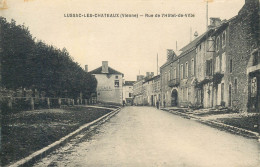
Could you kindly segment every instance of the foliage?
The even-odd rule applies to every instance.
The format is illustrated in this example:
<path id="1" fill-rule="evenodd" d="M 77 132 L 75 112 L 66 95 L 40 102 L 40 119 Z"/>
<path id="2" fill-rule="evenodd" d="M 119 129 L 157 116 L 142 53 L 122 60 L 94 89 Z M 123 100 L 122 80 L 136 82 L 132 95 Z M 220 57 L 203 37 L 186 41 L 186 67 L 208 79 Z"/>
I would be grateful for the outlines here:
<path id="1" fill-rule="evenodd" d="M 95 78 L 83 70 L 78 63 L 74 62 L 68 52 L 65 48 L 61 50 L 51 45 L 48 45 L 41 41 L 37 41 L 32 36 L 28 28 L 23 25 L 16 25 L 16 21 L 7 22 L 5 18 L 0 17 L 1 34 L 0 45 L 2 48 L 2 52 L 0 52 L 2 82 L 2 86 L 8 89 L 14 90 L 22 88 L 31 89 L 34 91 L 45 92 L 46 96 L 53 97 L 61 97 L 78 98 L 81 92 L 84 98 L 88 98 L 96 89 L 97 82 Z"/>
<path id="2" fill-rule="evenodd" d="M 222 77 L 223 79 L 224 74 L 222 74 L 218 72 L 219 73 L 215 73 L 213 76 L 213 83 L 215 87 L 220 83 L 221 83 Z"/>
<path id="3" fill-rule="evenodd" d="M 199 82 L 195 81 L 197 82 L 195 86 L 197 88 L 202 88 L 203 85 L 208 83 L 212 81 L 213 80 L 209 79 L 205 78 L 205 79 Z"/>

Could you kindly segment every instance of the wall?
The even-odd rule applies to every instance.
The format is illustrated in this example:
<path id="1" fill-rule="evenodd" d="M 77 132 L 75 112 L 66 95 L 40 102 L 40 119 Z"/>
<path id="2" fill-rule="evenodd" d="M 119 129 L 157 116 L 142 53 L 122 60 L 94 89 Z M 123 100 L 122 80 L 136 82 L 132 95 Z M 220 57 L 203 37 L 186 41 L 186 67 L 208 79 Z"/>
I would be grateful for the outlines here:
<path id="1" fill-rule="evenodd" d="M 229 53 L 232 57 L 233 65 L 233 70 L 232 75 L 229 79 L 233 86 L 234 84 L 235 77 L 238 80 L 237 85 L 238 89 L 236 93 L 233 87 L 232 92 L 232 106 L 237 109 L 241 109 L 243 111 L 247 111 L 248 95 L 248 76 L 246 72 L 248 62 L 250 58 L 250 53 L 258 47 L 258 35 L 259 17 L 258 13 L 259 9 L 259 0 L 247 0 L 246 3 L 240 11 L 236 19 L 230 22 L 229 30 L 229 38 L 230 36 L 229 43 L 230 48 Z"/>
<path id="2" fill-rule="evenodd" d="M 184 77 L 181 77 L 180 75 L 180 84 L 178 93 L 179 101 L 179 105 L 182 106 L 187 107 L 190 105 L 194 105 L 196 101 L 195 100 L 196 93 L 195 88 L 195 84 L 196 70 L 195 72 L 196 66 L 196 52 L 195 48 L 193 49 L 181 57 L 179 59 L 179 64 L 180 68 L 179 73 L 181 76 L 181 65 L 183 65 L 183 69 Z M 194 60 L 194 64 L 193 71 L 194 69 L 194 74 L 191 74 L 191 62 L 192 58 Z M 187 71 L 186 64 L 187 62 L 188 64 L 188 76 L 186 76 Z"/>
<path id="3" fill-rule="evenodd" d="M 122 86 L 123 82 L 122 75 L 118 74 L 108 74 L 110 75 L 104 74 L 94 74 L 97 80 L 97 101 L 100 102 L 113 103 L 122 104 L 123 97 L 123 88 Z M 119 80 L 119 87 L 115 87 L 115 80 Z M 118 76 L 118 79 L 116 79 L 116 76 Z"/>

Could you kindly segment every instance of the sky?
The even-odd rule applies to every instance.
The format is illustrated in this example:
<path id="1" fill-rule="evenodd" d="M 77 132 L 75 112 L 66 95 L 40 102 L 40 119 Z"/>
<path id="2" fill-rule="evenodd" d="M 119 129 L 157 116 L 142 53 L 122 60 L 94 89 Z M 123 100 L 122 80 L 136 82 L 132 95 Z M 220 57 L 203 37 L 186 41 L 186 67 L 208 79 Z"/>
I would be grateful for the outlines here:
<path id="1" fill-rule="evenodd" d="M 19 24 L 23 24 L 28 27 L 32 35 L 38 39 L 62 49 L 65 47 L 76 62 L 80 64 L 82 68 L 87 64 L 89 71 L 97 68 L 101 66 L 103 61 L 108 61 L 108 65 L 120 72 L 124 73 L 125 80 L 136 80 L 136 75 L 142 74 L 143 76 L 147 72 L 153 72 L 157 75 L 157 53 L 159 67 L 166 62 L 167 54 L 167 49 L 171 49 L 176 50 L 176 40 L 177 42 L 177 51 L 188 44 L 195 31 L 200 35 L 206 31 L 206 4 L 205 0 L 94 0 L 6 0 L 7 9 L 0 10 L 0 16 L 5 17 L 9 22 L 12 18 Z M 229 19 L 236 15 L 244 4 L 244 0 L 212 0 L 208 5 L 208 17 L 219 17 L 222 19 Z M 138 14 L 138 18 L 104 17 L 64 17 L 68 14 L 120 14 Z M 190 14 L 195 17 L 162 17 L 162 14 Z M 145 14 L 153 15 L 153 17 L 145 17 Z M 156 13 L 161 17 L 155 17 Z"/>

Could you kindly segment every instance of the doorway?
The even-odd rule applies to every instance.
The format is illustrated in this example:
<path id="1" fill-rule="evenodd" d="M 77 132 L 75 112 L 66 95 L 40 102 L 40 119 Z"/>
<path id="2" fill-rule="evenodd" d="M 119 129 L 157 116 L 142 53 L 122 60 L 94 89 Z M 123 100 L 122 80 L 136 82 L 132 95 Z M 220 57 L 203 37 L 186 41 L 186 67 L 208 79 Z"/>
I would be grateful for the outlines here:
<path id="1" fill-rule="evenodd" d="M 176 89 L 174 89 L 171 94 L 171 106 L 177 106 L 178 102 L 177 104 L 178 100 L 178 93 Z"/>
<path id="2" fill-rule="evenodd" d="M 232 100 L 232 85 L 230 83 L 229 88 L 229 95 L 228 106 L 231 107 L 232 103 L 231 104 Z"/>

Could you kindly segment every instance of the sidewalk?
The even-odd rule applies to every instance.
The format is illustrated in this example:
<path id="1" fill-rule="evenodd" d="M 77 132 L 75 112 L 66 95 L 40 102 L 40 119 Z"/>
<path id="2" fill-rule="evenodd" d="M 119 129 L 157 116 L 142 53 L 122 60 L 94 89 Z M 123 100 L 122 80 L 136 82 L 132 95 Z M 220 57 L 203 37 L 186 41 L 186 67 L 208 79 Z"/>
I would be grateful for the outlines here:
<path id="1" fill-rule="evenodd" d="M 206 109 L 194 110 L 187 108 L 167 107 L 169 108 L 162 108 L 162 110 L 181 116 L 188 119 L 192 119 L 204 124 L 214 127 L 219 129 L 228 131 L 232 133 L 241 135 L 247 137 L 257 139 L 260 141 L 258 122 L 260 115 L 259 113 L 233 113 L 223 109 L 222 110 Z"/>

